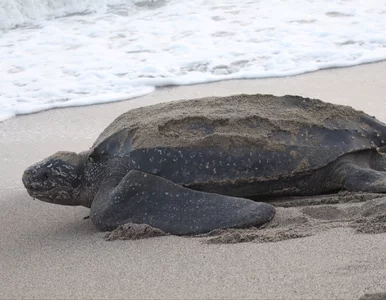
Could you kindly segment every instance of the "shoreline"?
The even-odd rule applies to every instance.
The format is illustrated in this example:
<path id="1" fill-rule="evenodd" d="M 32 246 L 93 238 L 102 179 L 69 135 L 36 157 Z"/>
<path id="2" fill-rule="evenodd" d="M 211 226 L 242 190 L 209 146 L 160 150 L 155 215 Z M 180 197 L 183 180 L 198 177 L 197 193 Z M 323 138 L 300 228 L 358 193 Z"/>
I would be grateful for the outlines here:
<path id="1" fill-rule="evenodd" d="M 135 96 L 131 98 L 120 100 L 115 100 L 105 102 L 98 100 L 98 102 L 90 104 L 68 104 L 67 102 L 63 102 L 59 107 L 48 108 L 27 113 L 22 113 L 9 117 L 2 119 L 0 117 L 0 123 L 15 117 L 33 114 L 39 113 L 47 111 L 52 110 L 67 108 L 73 108 L 84 107 L 113 104 L 113 103 L 129 101 L 134 101 L 139 98 L 145 97 L 145 96 L 161 90 L 166 88 L 172 88 L 187 87 L 201 85 L 215 84 L 219 82 L 236 81 L 247 81 L 277 79 L 287 78 L 291 78 L 319 72 L 324 71 L 340 69 L 347 69 L 354 68 L 366 65 L 379 64 L 384 63 L 386 66 L 386 59 L 380 59 L 382 60 L 362 63 L 354 65 L 343 66 L 333 67 L 328 67 L 302 73 L 298 74 L 283 76 L 275 76 L 259 78 L 228 79 L 222 79 L 210 81 L 202 83 L 198 83 L 175 85 L 155 86 L 153 91 L 147 92 L 142 95 Z M 99 99 L 101 96 L 94 96 Z M 77 102 L 75 98 L 73 102 Z"/>
<path id="2" fill-rule="evenodd" d="M 186 88 L 198 86 L 202 86 L 221 83 L 232 82 L 253 81 L 276 80 L 284 80 L 290 78 L 295 79 L 299 77 L 307 76 L 314 73 L 326 72 L 344 69 L 345 70 L 356 69 L 362 67 L 366 70 L 366 66 L 379 65 L 383 65 L 386 69 L 386 59 L 384 59 L 379 61 L 364 63 L 357 65 L 350 66 L 344 67 L 337 67 L 321 69 L 307 72 L 295 75 L 283 76 L 275 76 L 263 78 L 247 79 L 231 79 L 221 80 L 203 83 L 194 84 L 178 85 L 174 85 L 155 87 L 154 91 L 146 94 L 123 100 L 119 100 L 115 101 L 98 103 L 93 104 L 75 105 L 71 105 L 67 106 L 50 108 L 35 112 L 18 114 L 12 117 L 0 121 L 0 124 L 7 121 L 7 120 L 19 117 L 37 114 L 42 113 L 53 110 L 69 109 L 74 108 L 79 108 L 105 105 L 114 104 L 121 102 L 134 101 L 134 102 L 138 99 L 145 98 L 151 94 L 161 92 L 165 89 L 177 89 L 186 87 Z"/>
<path id="3" fill-rule="evenodd" d="M 32 200 L 23 188 L 20 178 L 24 168 L 57 151 L 64 150 L 80 152 L 89 148 L 103 129 L 123 112 L 136 107 L 168 101 L 245 93 L 257 93 L 281 95 L 293 94 L 339 104 L 350 105 L 386 122 L 386 61 L 347 68 L 329 69 L 290 77 L 247 80 L 234 80 L 195 85 L 162 88 L 145 96 L 126 101 L 89 106 L 57 109 L 12 118 L 0 123 L 0 194 L 2 209 L 0 213 L 1 231 L 0 268 L 8 271 L 0 273 L 0 298 L 160 298 L 164 299 L 199 298 L 239 298 L 330 299 L 334 298 L 357 299 L 366 294 L 384 293 L 386 284 L 385 256 L 386 234 L 354 234 L 353 230 L 346 228 L 336 228 L 308 237 L 271 243 L 243 243 L 231 245 L 204 245 L 200 238 L 166 237 L 154 238 L 146 240 L 105 242 L 102 233 L 97 233 L 89 220 L 82 219 L 89 214 L 87 208 L 58 206 Z"/>

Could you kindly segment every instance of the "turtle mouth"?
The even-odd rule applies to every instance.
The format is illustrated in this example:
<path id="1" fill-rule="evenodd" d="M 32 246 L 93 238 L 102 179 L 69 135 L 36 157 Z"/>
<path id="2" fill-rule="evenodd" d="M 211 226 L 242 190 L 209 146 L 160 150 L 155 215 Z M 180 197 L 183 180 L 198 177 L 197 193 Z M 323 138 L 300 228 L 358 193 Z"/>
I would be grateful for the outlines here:
<path id="1" fill-rule="evenodd" d="M 30 187 L 26 189 L 29 195 L 29 196 L 33 198 L 33 200 L 37 199 L 42 201 L 45 202 L 52 203 L 56 203 L 55 200 L 56 199 L 59 188 L 55 187 L 45 188 L 40 187 L 38 188 L 34 187 Z"/>
<path id="2" fill-rule="evenodd" d="M 44 188 L 38 187 L 40 188 L 34 187 L 26 187 L 28 193 L 31 197 L 38 198 L 43 196 L 47 194 L 48 193 L 52 192 L 55 188 L 54 187 L 48 188 Z"/>
<path id="3" fill-rule="evenodd" d="M 51 197 L 47 196 L 55 192 L 54 191 L 56 187 L 50 186 L 43 186 L 39 184 L 32 182 L 26 182 L 23 180 L 24 185 L 28 193 L 32 198 L 36 198 L 42 200 L 44 197 L 44 200 L 42 201 L 51 202 L 51 199 L 46 199 Z"/>
<path id="4" fill-rule="evenodd" d="M 23 181 L 25 187 L 28 191 L 39 192 L 47 192 L 52 190 L 56 187 L 53 186 L 50 186 L 50 187 L 42 185 L 33 182 L 29 182 L 24 180 Z"/>
<path id="5" fill-rule="evenodd" d="M 34 187 L 30 186 L 32 187 L 27 187 L 26 186 L 27 190 L 35 192 L 47 192 L 52 190 L 56 187 L 44 188 L 46 187 Z"/>

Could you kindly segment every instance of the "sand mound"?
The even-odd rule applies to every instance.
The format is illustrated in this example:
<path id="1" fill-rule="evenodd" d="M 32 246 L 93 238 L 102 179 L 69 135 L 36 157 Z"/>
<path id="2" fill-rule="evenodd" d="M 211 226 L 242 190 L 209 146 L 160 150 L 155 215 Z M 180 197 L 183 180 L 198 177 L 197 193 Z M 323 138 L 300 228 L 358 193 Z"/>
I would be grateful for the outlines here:
<path id="1" fill-rule="evenodd" d="M 163 236 L 167 235 L 166 233 L 159 229 L 150 226 L 146 224 L 142 224 L 126 223 L 128 224 L 121 225 L 111 232 L 107 233 L 105 237 L 106 241 L 121 240 L 132 240 L 143 239 L 147 238 Z"/>

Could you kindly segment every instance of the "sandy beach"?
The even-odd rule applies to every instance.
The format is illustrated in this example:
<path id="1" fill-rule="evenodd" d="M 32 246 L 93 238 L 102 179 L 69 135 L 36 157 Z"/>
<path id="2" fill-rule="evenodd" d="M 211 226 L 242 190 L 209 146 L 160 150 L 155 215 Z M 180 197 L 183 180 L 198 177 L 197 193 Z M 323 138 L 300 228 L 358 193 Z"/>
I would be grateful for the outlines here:
<path id="1" fill-rule="evenodd" d="M 130 109 L 162 102 L 211 96 L 222 96 L 240 93 L 265 93 L 279 95 L 291 94 L 320 99 L 324 101 L 351 106 L 375 116 L 386 123 L 386 62 L 348 68 L 325 70 L 293 77 L 252 80 L 227 81 L 201 85 L 164 88 L 146 96 L 126 101 L 102 105 L 53 110 L 13 118 L 0 123 L 0 194 L 2 208 L 0 212 L 0 299 L 219 299 L 358 299 L 366 294 L 386 293 L 386 233 L 374 234 L 359 234 L 351 227 L 337 226 L 314 232 L 310 236 L 274 242 L 260 243 L 256 241 L 232 244 L 207 244 L 208 238 L 160 237 L 150 239 L 106 242 L 103 233 L 97 232 L 88 218 L 88 209 L 77 207 L 64 207 L 31 200 L 21 183 L 21 175 L 26 167 L 60 150 L 80 152 L 89 148 L 102 130 L 120 114 Z"/>

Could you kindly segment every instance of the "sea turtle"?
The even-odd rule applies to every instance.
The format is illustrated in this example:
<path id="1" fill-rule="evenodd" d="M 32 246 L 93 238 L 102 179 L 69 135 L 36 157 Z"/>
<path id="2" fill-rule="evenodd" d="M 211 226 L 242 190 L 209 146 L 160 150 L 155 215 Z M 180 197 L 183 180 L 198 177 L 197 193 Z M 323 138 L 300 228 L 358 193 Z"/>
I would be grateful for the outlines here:
<path id="1" fill-rule="evenodd" d="M 65 205 L 80 205 L 91 208 L 90 215 L 92 221 L 99 230 L 111 230 L 124 223 L 148 224 L 171 234 L 184 235 L 204 233 L 217 228 L 256 226 L 266 223 L 275 215 L 275 209 L 271 204 L 253 201 L 273 196 L 312 195 L 333 192 L 344 189 L 352 191 L 375 192 L 386 192 L 386 157 L 381 151 L 386 139 L 386 125 L 366 114 L 350 107 L 325 103 L 319 100 L 304 98 L 298 96 L 242 95 L 170 102 L 131 110 L 121 115 L 102 132 L 90 150 L 78 154 L 70 152 L 59 152 L 26 169 L 22 180 L 30 195 L 43 201 Z"/>

